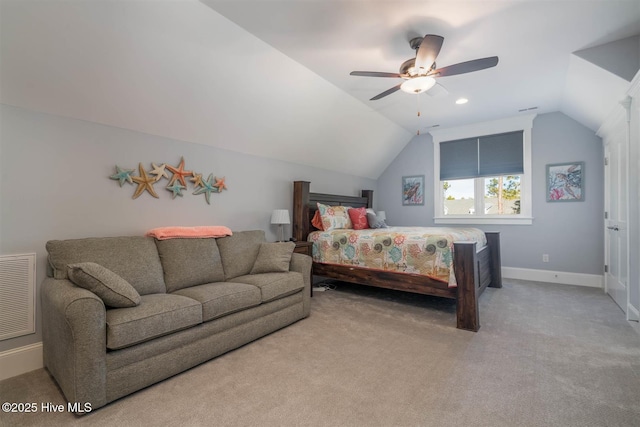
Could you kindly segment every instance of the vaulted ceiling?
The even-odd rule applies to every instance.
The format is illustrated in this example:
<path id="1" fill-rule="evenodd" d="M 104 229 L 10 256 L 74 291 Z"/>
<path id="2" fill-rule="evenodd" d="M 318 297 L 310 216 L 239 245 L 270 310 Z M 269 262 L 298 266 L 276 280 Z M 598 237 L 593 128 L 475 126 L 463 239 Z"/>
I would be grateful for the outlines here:
<path id="1" fill-rule="evenodd" d="M 640 4 L 637 0 L 533 1 L 308 1 L 242 1 L 188 0 L 155 2 L 139 1 L 0 1 L 0 103 L 216 147 L 376 178 L 419 130 L 424 134 L 433 126 L 447 127 L 516 115 L 523 109 L 537 107 L 538 112 L 562 111 L 594 130 L 623 95 L 640 57 L 637 36 L 640 32 Z M 396 79 L 349 77 L 350 70 L 396 71 L 401 63 L 413 55 L 407 40 L 423 34 L 440 34 L 446 39 L 436 63 L 441 66 L 496 54 L 501 60 L 495 68 L 438 79 L 448 92 L 433 96 L 396 93 L 373 103 L 369 98 L 398 83 Z M 470 100 L 461 107 L 453 102 L 460 96 Z M 601 45 L 612 47 L 603 51 L 594 48 Z"/>

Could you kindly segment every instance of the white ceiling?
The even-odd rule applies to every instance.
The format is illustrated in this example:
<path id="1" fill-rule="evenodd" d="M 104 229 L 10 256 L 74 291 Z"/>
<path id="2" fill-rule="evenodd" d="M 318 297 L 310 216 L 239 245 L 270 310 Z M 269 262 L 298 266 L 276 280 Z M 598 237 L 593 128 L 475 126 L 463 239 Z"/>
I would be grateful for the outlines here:
<path id="1" fill-rule="evenodd" d="M 204 0 L 140 1 L 128 0 L 40 1 L 0 0 L 0 103 L 216 147 L 369 177 L 376 179 L 416 133 L 436 124 L 445 127 L 517 115 L 520 108 L 538 107 L 538 112 L 562 111 L 594 130 L 624 93 L 625 81 L 571 53 L 640 33 L 640 0 L 474 1 L 322 1 L 300 0 L 226 1 Z M 400 64 L 414 54 L 407 40 L 429 32 L 446 38 L 437 62 L 439 67 L 495 54 L 501 59 L 497 67 L 473 73 L 438 79 L 450 94 L 443 96 L 420 96 L 421 118 L 417 119 L 417 96 L 398 92 L 374 103 L 367 99 L 399 83 L 394 79 L 351 77 L 350 70 L 396 72 Z M 470 101 L 461 107 L 453 103 L 461 95 Z"/>
<path id="2" fill-rule="evenodd" d="M 573 52 L 589 47 L 640 34 L 640 0 L 511 1 L 467 0 L 407 1 L 329 1 L 201 0 L 206 4 L 258 37 L 412 133 L 437 125 L 446 127 L 516 115 L 520 109 L 536 107 L 540 113 L 558 111 L 571 102 L 565 89 Z M 398 84 L 402 79 L 358 77 L 348 75 L 352 70 L 397 72 L 401 63 L 415 55 L 408 42 L 411 38 L 427 34 L 442 35 L 445 41 L 436 63 L 440 67 L 488 56 L 499 56 L 499 63 L 496 67 L 468 74 L 437 79 L 450 93 L 446 96 L 420 96 L 421 118 L 417 118 L 416 95 L 397 92 L 377 101 L 368 101 L 371 97 Z M 469 99 L 469 104 L 459 106 L 453 101 L 461 97 Z M 607 93 L 607 85 L 600 84 L 599 89 Z"/>

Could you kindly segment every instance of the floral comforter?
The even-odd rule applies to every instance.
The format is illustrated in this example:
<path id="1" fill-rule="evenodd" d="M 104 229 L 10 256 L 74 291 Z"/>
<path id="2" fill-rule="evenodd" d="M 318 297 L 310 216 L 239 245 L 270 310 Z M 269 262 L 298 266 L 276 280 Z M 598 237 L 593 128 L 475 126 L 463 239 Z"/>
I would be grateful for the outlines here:
<path id="1" fill-rule="evenodd" d="M 447 283 L 451 287 L 457 286 L 453 268 L 453 243 L 463 241 L 478 242 L 477 249 L 484 247 L 487 243 L 484 231 L 474 228 L 428 227 L 390 227 L 385 229 L 369 229 L 361 230 L 345 229 L 326 231 L 315 231 L 309 234 L 308 240 L 313 242 L 313 260 L 319 263 L 338 264 L 403 273 L 420 274 Z"/>

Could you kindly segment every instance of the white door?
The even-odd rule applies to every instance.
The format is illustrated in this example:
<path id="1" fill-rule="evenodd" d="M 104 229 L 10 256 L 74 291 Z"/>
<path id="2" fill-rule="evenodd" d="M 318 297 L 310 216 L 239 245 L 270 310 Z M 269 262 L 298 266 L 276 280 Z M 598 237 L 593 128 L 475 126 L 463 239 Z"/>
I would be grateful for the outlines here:
<path id="1" fill-rule="evenodd" d="M 628 293 L 627 237 L 628 233 L 627 226 L 628 179 L 627 174 L 628 149 L 626 132 L 619 132 L 617 135 L 605 142 L 605 156 L 607 160 L 605 168 L 605 208 L 606 212 L 605 227 L 606 261 L 607 269 L 605 275 L 605 290 L 626 314 Z"/>

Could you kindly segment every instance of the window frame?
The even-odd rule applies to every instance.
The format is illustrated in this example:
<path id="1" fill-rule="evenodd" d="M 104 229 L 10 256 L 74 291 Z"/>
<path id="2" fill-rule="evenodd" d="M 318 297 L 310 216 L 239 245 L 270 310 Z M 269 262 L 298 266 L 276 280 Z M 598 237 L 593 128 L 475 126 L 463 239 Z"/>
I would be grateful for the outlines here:
<path id="1" fill-rule="evenodd" d="M 531 225 L 533 221 L 532 212 L 532 167 L 531 144 L 533 121 L 538 114 L 529 114 L 514 117 L 478 123 L 452 128 L 434 130 L 430 132 L 433 138 L 434 152 L 433 164 L 434 176 L 434 224 L 500 224 Z M 484 213 L 484 181 L 486 177 L 474 178 L 474 185 L 475 213 L 464 215 L 444 215 L 444 195 L 440 178 L 440 142 L 504 133 L 523 130 L 523 162 L 524 172 L 520 175 L 521 207 L 520 214 L 488 215 Z"/>

